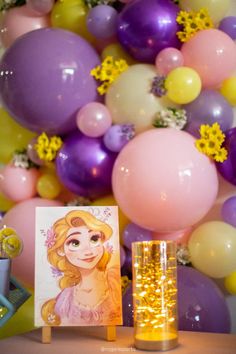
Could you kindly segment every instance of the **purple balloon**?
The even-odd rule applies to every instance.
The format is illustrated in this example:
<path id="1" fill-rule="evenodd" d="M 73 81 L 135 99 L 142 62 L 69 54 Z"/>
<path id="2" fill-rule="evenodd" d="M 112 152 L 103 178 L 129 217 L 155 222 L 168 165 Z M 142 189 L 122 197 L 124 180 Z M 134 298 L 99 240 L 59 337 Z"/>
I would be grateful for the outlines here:
<path id="1" fill-rule="evenodd" d="M 218 29 L 224 32 L 228 35 L 234 40 L 236 39 L 236 16 L 229 16 L 224 18 L 220 21 L 220 23 Z"/>
<path id="2" fill-rule="evenodd" d="M 126 257 L 126 253 L 123 246 L 121 244 L 120 246 L 120 267 L 122 267 L 124 265 Z"/>
<path id="3" fill-rule="evenodd" d="M 110 127 L 104 135 L 103 140 L 106 147 L 110 150 L 114 152 L 120 152 L 123 147 L 133 138 L 135 134 L 134 129 L 134 125 L 132 124 L 120 124 L 122 125 L 117 124 Z"/>
<path id="4" fill-rule="evenodd" d="M 56 158 L 56 164 L 57 174 L 63 185 L 67 187 L 72 192 L 81 196 L 87 197 L 91 199 L 95 199 L 111 193 L 111 176 L 113 165 L 117 155 L 106 149 L 101 138 L 92 138 L 84 135 L 78 131 L 75 131 L 66 138 L 63 145 Z"/>
<path id="5" fill-rule="evenodd" d="M 109 38 L 115 35 L 116 34 L 118 17 L 118 12 L 112 7 L 108 5 L 98 5 L 91 9 L 88 14 L 87 19 L 87 27 L 90 33 L 93 34 L 96 38 L 100 38 L 104 39 Z"/>
<path id="6" fill-rule="evenodd" d="M 181 330 L 206 332 L 229 333 L 231 329 L 230 314 L 228 307 L 223 294 L 215 283 L 205 275 L 195 269 L 190 267 L 178 266 L 178 307 L 179 329 Z"/>
<path id="7" fill-rule="evenodd" d="M 221 214 L 223 221 L 235 227 L 236 227 L 236 196 L 235 196 L 228 198 L 223 204 L 221 210 Z"/>
<path id="8" fill-rule="evenodd" d="M 187 124 L 185 130 L 196 137 L 200 137 L 199 129 L 202 124 L 207 124 L 211 125 L 215 122 L 218 122 L 222 130 L 225 131 L 231 128 L 233 123 L 233 109 L 224 97 L 218 92 L 214 90 L 208 89 L 204 89 L 195 100 L 188 104 L 182 107 L 186 110 L 187 116 Z"/>
<path id="9" fill-rule="evenodd" d="M 227 160 L 226 160 L 222 163 L 216 163 L 217 168 L 220 174 L 229 182 L 235 185 L 236 185 L 236 128 L 232 128 L 225 132 L 225 142 L 224 140 L 223 146 L 227 149 L 228 153 L 228 155 Z"/>
<path id="10" fill-rule="evenodd" d="M 132 243 L 133 242 L 149 241 L 152 240 L 152 232 L 149 230 L 143 228 L 133 223 L 129 223 L 125 228 L 123 232 L 122 239 L 123 237 L 123 244 L 131 251 Z"/>
<path id="11" fill-rule="evenodd" d="M 71 131 L 76 128 L 76 114 L 81 107 L 88 103 L 98 99 L 97 90 L 97 83 L 90 74 L 91 69 L 98 65 L 100 61 L 96 52 L 88 42 L 76 34 L 61 29 L 51 28 L 46 28 L 32 31 L 18 38 L 13 44 L 5 53 L 1 61 L 0 66 L 1 77 L 0 84 L 0 95 L 4 105 L 17 122 L 30 130 L 35 131 L 40 133 L 44 131 L 51 134 L 63 134 Z"/>
<path id="12" fill-rule="evenodd" d="M 132 279 L 132 253 L 129 249 L 125 248 L 125 250 L 126 256 L 125 261 L 121 269 L 121 275 L 124 276 L 126 275 L 127 276 L 131 279 Z"/>
<path id="13" fill-rule="evenodd" d="M 134 0 L 127 4 L 121 12 L 118 19 L 118 38 L 122 46 L 138 61 L 145 62 L 154 63 L 157 54 L 164 48 L 171 47 L 180 48 L 181 44 L 176 35 L 176 32 L 180 30 L 180 26 L 176 23 L 176 18 L 180 8 L 170 0 Z"/>
<path id="14" fill-rule="evenodd" d="M 123 326 L 132 327 L 133 325 L 133 304 L 132 287 L 132 283 L 130 283 L 122 297 L 122 303 L 123 321 Z"/>

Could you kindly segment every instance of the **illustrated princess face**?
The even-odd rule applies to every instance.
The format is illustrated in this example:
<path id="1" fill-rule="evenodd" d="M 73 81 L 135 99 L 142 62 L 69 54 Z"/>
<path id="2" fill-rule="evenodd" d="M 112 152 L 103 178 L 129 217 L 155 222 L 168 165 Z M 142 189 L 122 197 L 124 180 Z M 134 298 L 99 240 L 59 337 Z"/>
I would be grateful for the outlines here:
<path id="1" fill-rule="evenodd" d="M 91 230 L 86 226 L 81 226 L 77 227 L 69 228 L 66 239 L 64 243 L 64 252 L 66 257 L 71 264 L 80 268 L 89 269 L 93 269 L 101 259 L 104 251 L 103 242 L 103 236 L 101 232 L 95 230 Z"/>

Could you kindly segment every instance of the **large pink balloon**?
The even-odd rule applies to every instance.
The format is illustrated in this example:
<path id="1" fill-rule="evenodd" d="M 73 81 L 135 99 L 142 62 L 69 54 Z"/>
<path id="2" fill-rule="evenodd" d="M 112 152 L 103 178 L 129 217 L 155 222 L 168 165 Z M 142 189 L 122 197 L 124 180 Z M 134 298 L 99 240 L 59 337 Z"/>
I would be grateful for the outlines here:
<path id="1" fill-rule="evenodd" d="M 234 41 L 224 32 L 216 29 L 209 29 L 207 30 L 202 30 L 195 34 L 191 39 L 184 43 L 181 49 L 184 59 L 184 65 L 192 68 L 197 71 L 201 78 L 203 87 L 210 88 L 219 86 L 221 82 L 232 74 L 236 68 L 236 46 Z"/>
<path id="2" fill-rule="evenodd" d="M 40 207 L 61 206 L 62 204 L 61 202 L 49 200 L 38 198 L 33 198 L 22 202 L 16 205 L 6 213 L 1 221 L 0 226 L 1 228 L 4 225 L 14 228 L 23 241 L 24 246 L 21 255 L 15 258 L 12 263 L 13 265 L 12 269 L 13 275 L 17 277 L 21 281 L 28 285 L 33 286 L 34 284 L 34 269 L 35 247 L 35 208 Z"/>
<path id="3" fill-rule="evenodd" d="M 50 21 L 48 16 L 43 16 L 35 15 L 25 4 L 24 6 L 16 7 L 10 9 L 4 13 L 1 25 L 0 37 L 4 47 L 8 47 L 20 36 L 28 32 L 42 28 L 46 27 L 50 27 Z"/>
<path id="4" fill-rule="evenodd" d="M 181 230 L 191 226 L 198 222 L 206 214 L 213 204 L 216 198 L 218 190 L 218 181 L 217 172 L 214 163 L 207 157 L 196 149 L 195 144 L 195 139 L 188 133 L 169 128 L 164 129 L 152 129 L 138 135 L 123 148 L 118 156 L 113 169 L 112 179 L 114 196 L 119 206 L 126 216 L 133 222 L 144 228 L 160 232 L 169 232 Z"/>

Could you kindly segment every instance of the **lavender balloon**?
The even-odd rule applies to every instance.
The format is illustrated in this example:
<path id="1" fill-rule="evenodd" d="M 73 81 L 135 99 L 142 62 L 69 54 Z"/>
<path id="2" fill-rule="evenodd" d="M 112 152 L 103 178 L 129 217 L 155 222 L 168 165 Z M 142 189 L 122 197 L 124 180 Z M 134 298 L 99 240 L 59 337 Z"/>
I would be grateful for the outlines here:
<path id="1" fill-rule="evenodd" d="M 225 132 L 226 137 L 223 146 L 227 149 L 228 153 L 228 158 L 222 163 L 216 163 L 217 168 L 220 174 L 229 182 L 235 185 L 236 185 L 236 128 L 233 128 Z"/>
<path id="2" fill-rule="evenodd" d="M 57 174 L 62 183 L 72 192 L 81 196 L 87 197 L 91 199 L 95 199 L 111 193 L 111 175 L 114 162 L 117 155 L 106 149 L 101 138 L 91 138 L 84 135 L 78 131 L 76 131 L 68 136 L 65 140 L 64 144 L 59 153 L 56 159 L 56 164 Z"/>
<path id="3" fill-rule="evenodd" d="M 229 16 L 224 18 L 220 21 L 220 23 L 218 29 L 224 32 L 228 35 L 234 40 L 236 39 L 236 16 Z"/>
<path id="4" fill-rule="evenodd" d="M 208 89 L 204 89 L 200 94 L 195 100 L 188 104 L 182 107 L 186 110 L 187 116 L 187 125 L 185 130 L 196 137 L 200 137 L 199 129 L 202 124 L 207 124 L 211 125 L 215 122 L 218 122 L 222 130 L 225 131 L 231 128 L 233 121 L 233 109 L 222 95 L 218 92 L 214 90 Z"/>
<path id="5" fill-rule="evenodd" d="M 180 48 L 181 44 L 176 35 L 176 33 L 180 28 L 176 21 L 176 18 L 180 8 L 170 0 L 134 0 L 127 4 L 121 12 L 118 21 L 118 38 L 123 47 L 136 59 L 139 61 L 144 62 L 154 63 L 157 55 L 163 48 L 171 47 Z"/>
<path id="6" fill-rule="evenodd" d="M 143 228 L 133 223 L 129 223 L 125 228 L 123 232 L 123 242 L 126 247 L 130 250 L 131 250 L 132 244 L 132 242 L 136 242 L 147 241 L 152 240 L 152 235 L 151 231 Z"/>
<path id="7" fill-rule="evenodd" d="M 195 269 L 190 267 L 178 266 L 178 307 L 179 329 L 181 330 L 206 332 L 229 333 L 231 328 L 230 315 L 228 307 L 223 294 L 214 282 L 209 278 Z"/>
<path id="8" fill-rule="evenodd" d="M 121 275 L 124 276 L 128 276 L 131 280 L 132 276 L 132 254 L 130 250 L 126 248 L 125 249 L 126 256 L 125 261 L 121 269 Z"/>
<path id="9" fill-rule="evenodd" d="M 132 124 L 120 124 L 122 125 L 117 124 L 112 126 L 108 129 L 104 135 L 103 140 L 106 147 L 110 150 L 114 152 L 120 152 L 123 147 L 133 138 L 135 134 L 134 125 Z"/>
<path id="10" fill-rule="evenodd" d="M 117 26 L 118 14 L 116 10 L 112 7 L 108 5 L 98 5 L 91 9 L 88 14 L 87 19 L 87 27 L 90 33 L 94 35 L 97 38 L 106 39 L 104 38 L 109 38 L 115 35 L 116 34 Z"/>
<path id="11" fill-rule="evenodd" d="M 236 196 L 235 196 L 228 198 L 223 204 L 221 210 L 221 214 L 223 221 L 235 227 L 236 227 Z"/>
<path id="12" fill-rule="evenodd" d="M 71 32 L 60 29 L 52 28 L 46 28 L 29 32 L 16 40 L 13 44 L 5 53 L 1 61 L 0 66 L 1 77 L 0 84 L 0 96 L 6 108 L 18 123 L 32 131 L 62 134 L 69 132 L 76 128 L 75 118 L 78 110 L 87 103 L 98 100 L 96 82 L 90 74 L 91 69 L 98 65 L 100 62 L 98 55 L 88 42 L 79 36 Z"/>

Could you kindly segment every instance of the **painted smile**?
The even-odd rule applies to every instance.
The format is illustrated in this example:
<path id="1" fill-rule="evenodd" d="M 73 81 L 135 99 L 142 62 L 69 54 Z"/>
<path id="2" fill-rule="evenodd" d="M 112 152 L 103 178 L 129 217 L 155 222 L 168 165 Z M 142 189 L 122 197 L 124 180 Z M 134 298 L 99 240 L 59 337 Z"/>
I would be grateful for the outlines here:
<path id="1" fill-rule="evenodd" d="M 93 262 L 93 260 L 97 257 L 96 256 L 92 257 L 83 259 L 80 260 L 90 263 L 91 262 Z"/>

